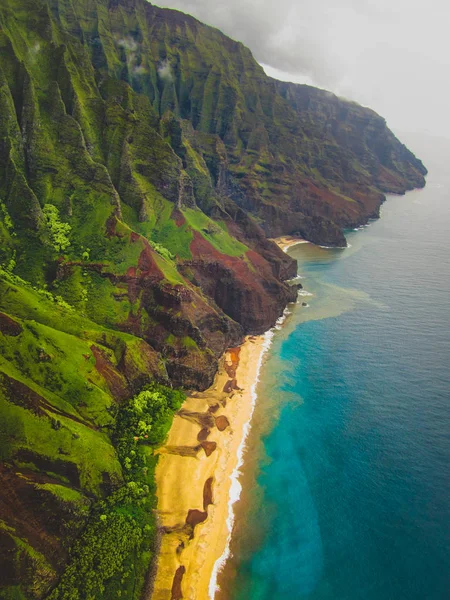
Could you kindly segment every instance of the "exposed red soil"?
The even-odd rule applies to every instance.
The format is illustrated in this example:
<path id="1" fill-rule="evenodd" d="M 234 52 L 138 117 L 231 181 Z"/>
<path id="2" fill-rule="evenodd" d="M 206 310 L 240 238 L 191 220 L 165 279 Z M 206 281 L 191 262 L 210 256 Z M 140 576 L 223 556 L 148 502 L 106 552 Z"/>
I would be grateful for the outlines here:
<path id="1" fill-rule="evenodd" d="M 225 370 L 229 377 L 233 379 L 236 377 L 236 373 L 239 363 L 239 359 L 241 348 L 239 347 L 229 348 L 228 353 L 229 357 L 227 357 L 227 361 L 225 363 Z M 231 365 L 230 363 L 231 360 Z"/>
<path id="2" fill-rule="evenodd" d="M 4 313 L 0 312 L 0 331 L 5 335 L 13 336 L 17 336 L 21 333 L 23 329 L 20 323 Z"/>
<path id="3" fill-rule="evenodd" d="M 174 221 L 177 227 L 180 227 L 186 223 L 186 220 L 184 216 L 181 211 L 175 208 L 172 213 L 170 218 Z"/>
<path id="4" fill-rule="evenodd" d="M 233 387 L 233 380 L 229 380 L 224 384 L 223 388 L 223 392 L 225 393 L 229 393 L 232 391 Z"/>
<path id="5" fill-rule="evenodd" d="M 0 483 L 2 490 L 0 498 L 0 519 L 14 529 L 14 535 L 25 540 L 36 550 L 44 555 L 54 567 L 67 559 L 67 552 L 59 538 L 63 535 L 67 539 L 67 532 L 64 525 L 69 517 L 70 508 L 64 509 L 64 505 L 48 493 L 35 487 L 35 483 L 56 482 L 41 474 L 27 472 L 27 474 L 17 472 L 0 463 Z M 5 577 L 9 571 L 12 586 L 20 581 L 15 581 L 16 557 L 17 547 L 9 548 L 11 541 L 7 532 L 0 536 L 0 554 L 3 567 L 1 581 L 5 584 Z M 75 530 L 72 535 L 76 534 Z"/>
<path id="6" fill-rule="evenodd" d="M 149 246 L 148 242 L 145 242 L 145 247 L 142 251 L 139 257 L 138 262 L 138 269 L 142 272 L 142 276 L 151 276 L 157 280 L 161 280 L 164 279 L 164 275 L 157 265 L 155 260 L 153 256 L 153 252 Z"/>
<path id="7" fill-rule="evenodd" d="M 273 276 L 272 266 L 259 254 L 253 250 L 249 249 L 246 253 L 247 258 L 249 259 L 253 266 L 257 269 L 259 273 L 265 277 L 269 278 Z"/>
<path id="8" fill-rule="evenodd" d="M 216 262 L 232 271 L 235 279 L 243 283 L 244 282 L 253 286 L 261 287 L 261 283 L 250 270 L 247 264 L 242 258 L 238 257 L 229 256 L 218 251 L 197 231 L 193 231 L 193 240 L 191 241 L 190 248 L 193 257 L 210 262 Z M 261 293 L 265 293 L 261 288 Z M 261 260 L 266 261 L 263 258 Z"/>
<path id="9" fill-rule="evenodd" d="M 95 358 L 95 366 L 100 375 L 104 378 L 109 388 L 111 393 L 115 399 L 120 400 L 125 399 L 129 394 L 127 388 L 126 381 L 121 376 L 113 365 L 99 348 L 92 344 L 90 348 Z"/>

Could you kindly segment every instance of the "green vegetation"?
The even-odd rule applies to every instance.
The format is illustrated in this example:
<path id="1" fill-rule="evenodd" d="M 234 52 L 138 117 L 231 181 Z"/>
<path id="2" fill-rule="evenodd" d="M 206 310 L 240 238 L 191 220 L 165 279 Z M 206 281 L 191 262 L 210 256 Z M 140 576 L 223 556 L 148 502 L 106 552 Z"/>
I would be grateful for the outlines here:
<path id="1" fill-rule="evenodd" d="M 181 392 L 153 383 L 148 385 L 137 395 L 119 409 L 116 428 L 113 439 L 118 450 L 119 457 L 130 475 L 136 476 L 137 470 L 142 466 L 139 461 L 143 458 L 134 452 L 134 442 L 145 441 L 151 445 L 156 446 L 162 443 L 169 429 L 173 413 L 181 407 L 184 396 Z"/>
<path id="2" fill-rule="evenodd" d="M 66 250 L 70 244 L 68 236 L 71 230 L 71 226 L 68 224 L 60 221 L 59 211 L 56 206 L 47 203 L 43 208 L 43 214 L 45 219 L 45 223 L 49 237 L 50 242 L 53 248 L 56 252 L 60 252 Z"/>
<path id="3" fill-rule="evenodd" d="M 230 236 L 225 228 L 221 227 L 219 223 L 214 222 L 199 210 L 185 209 L 183 212 L 187 222 L 193 229 L 197 231 L 217 250 L 225 255 L 234 256 L 243 256 L 248 249 L 245 245 Z"/>
<path id="4" fill-rule="evenodd" d="M 71 503 L 79 505 L 85 505 L 86 499 L 84 495 L 80 492 L 76 490 L 66 486 L 55 484 L 46 483 L 44 484 L 36 484 L 38 488 L 49 492 L 58 497 L 65 502 Z"/>
<path id="5" fill-rule="evenodd" d="M 150 559 L 149 548 L 153 530 L 153 470 L 155 461 L 150 445 L 136 450 L 149 470 L 136 481 L 148 486 L 144 508 L 133 494 L 105 496 L 105 480 L 109 489 L 122 488 L 124 481 L 130 481 L 111 440 L 116 427 L 118 406 L 111 392 L 111 385 L 124 390 L 128 384 L 117 363 L 124 360 L 135 369 L 137 377 L 148 368 L 143 351 L 144 342 L 128 335 L 104 329 L 61 304 L 47 290 L 36 290 L 19 277 L 2 271 L 0 275 L 0 326 L 9 318 L 12 329 L 0 334 L 0 457 L 19 474 L 23 471 L 36 493 L 48 493 L 59 502 L 60 519 L 67 519 L 68 526 L 62 539 L 55 539 L 54 543 L 70 544 L 88 517 L 88 526 L 73 551 L 74 558 L 83 546 L 90 555 L 82 554 L 83 565 L 102 556 L 106 578 L 124 564 L 128 564 L 130 587 L 129 598 L 134 598 L 132 591 L 142 585 Z M 33 553 L 33 547 L 12 530 L 8 535 L 18 549 L 17 562 L 7 568 L 20 571 L 21 562 L 27 555 L 35 566 L 35 576 L 42 582 L 37 586 L 22 579 L 26 599 L 42 594 L 54 580 L 56 572 Z M 98 539 L 96 526 L 98 512 L 112 516 L 106 532 L 114 537 L 103 543 Z M 173 413 L 165 410 L 164 415 L 154 412 L 155 432 L 166 431 Z M 42 518 L 54 511 L 53 505 L 40 502 Z M 99 369 L 93 346 L 97 348 L 105 362 L 106 370 Z M 120 558 L 115 563 L 110 554 L 112 543 L 120 550 Z M 49 477 L 52 483 L 34 483 L 34 474 Z M 7 589 L 4 597 L 15 597 L 19 588 Z M 90 514 L 88 497 L 98 500 Z M 130 512 L 131 517 L 122 517 L 122 510 Z M 119 546 L 118 541 L 123 532 L 125 541 Z M 120 580 L 116 580 L 113 586 L 122 588 Z M 167 390 L 168 399 L 177 393 Z M 68 509 L 71 516 L 63 517 Z M 140 567 L 132 568 L 134 561 Z M 86 574 L 86 587 L 90 580 Z M 98 587 L 93 596 L 98 597 Z M 120 578 L 126 577 L 121 570 Z"/>
<path id="6" fill-rule="evenodd" d="M 18 504 L 12 516 L 0 501 L 0 598 L 40 600 L 53 590 L 51 598 L 108 599 L 122 597 L 137 600 L 152 555 L 155 447 L 162 442 L 183 396 L 154 382 L 200 390 L 211 383 L 220 353 L 246 333 L 262 333 L 293 293 L 281 280 L 296 269 L 294 263 L 265 240 L 259 225 L 270 235 L 297 233 L 326 245 L 343 243 L 342 227 L 374 215 L 385 191 L 399 192 L 423 182 L 424 166 L 399 143 L 376 113 L 309 87 L 278 83 L 266 77 L 248 49 L 195 20 L 138 0 L 1 0 L 0 5 L 0 457 L 8 485 Z"/>
<path id="7" fill-rule="evenodd" d="M 146 571 L 151 557 L 156 527 L 154 512 L 155 502 L 153 477 L 155 462 L 152 449 L 163 441 L 171 422 L 173 414 L 182 404 L 184 396 L 181 392 L 153 383 L 145 387 L 142 391 L 119 408 L 112 438 L 122 465 L 126 484 L 94 507 L 86 528 L 72 549 L 70 562 L 58 586 L 49 596 L 49 600 L 94 600 L 100 597 L 109 598 L 117 597 L 133 599 L 142 587 Z"/>
<path id="8" fill-rule="evenodd" d="M 165 247 L 163 245 L 156 242 L 150 241 L 150 243 L 153 249 L 164 258 L 168 261 L 172 261 L 175 259 L 175 255 L 173 254 Z"/>
<path id="9" fill-rule="evenodd" d="M 0 217 L 2 220 L 4 225 L 7 230 L 11 230 L 14 228 L 13 223 L 6 207 L 4 203 L 0 200 Z"/>

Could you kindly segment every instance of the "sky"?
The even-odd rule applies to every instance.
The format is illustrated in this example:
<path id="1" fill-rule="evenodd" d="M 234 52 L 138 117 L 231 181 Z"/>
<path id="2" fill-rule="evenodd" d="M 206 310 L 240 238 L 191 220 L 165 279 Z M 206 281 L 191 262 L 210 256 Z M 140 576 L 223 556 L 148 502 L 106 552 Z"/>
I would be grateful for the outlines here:
<path id="1" fill-rule="evenodd" d="M 396 132 L 425 133 L 450 139 L 450 3 L 443 0 L 264 0 L 161 0 L 153 3 L 189 13 L 206 23 L 219 28 L 226 34 L 248 46 L 268 74 L 279 79 L 318 86 L 370 107 L 386 118 L 390 127 Z"/>

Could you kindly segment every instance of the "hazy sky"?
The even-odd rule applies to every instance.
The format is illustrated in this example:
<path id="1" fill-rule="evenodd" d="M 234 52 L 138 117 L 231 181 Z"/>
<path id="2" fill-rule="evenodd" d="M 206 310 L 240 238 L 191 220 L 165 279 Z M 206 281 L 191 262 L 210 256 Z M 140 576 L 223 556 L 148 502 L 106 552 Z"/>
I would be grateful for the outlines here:
<path id="1" fill-rule="evenodd" d="M 188 12 L 206 23 L 216 26 L 229 36 L 246 44 L 271 76 L 292 81 L 311 83 L 371 107 L 387 119 L 390 126 L 396 131 L 415 131 L 450 137 L 450 3 L 442 0 L 311 0 L 229 0 L 225 2 L 210 0 L 162 0 L 154 3 Z"/>

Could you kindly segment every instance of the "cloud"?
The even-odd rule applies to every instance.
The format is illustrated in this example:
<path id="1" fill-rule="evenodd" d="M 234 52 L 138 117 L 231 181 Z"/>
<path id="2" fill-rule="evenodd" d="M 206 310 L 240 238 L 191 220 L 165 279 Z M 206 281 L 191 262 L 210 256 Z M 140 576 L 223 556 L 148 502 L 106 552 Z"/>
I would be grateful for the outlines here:
<path id="1" fill-rule="evenodd" d="M 157 70 L 159 77 L 167 81 L 173 81 L 172 69 L 167 59 L 163 61 L 162 61 Z"/>
<path id="2" fill-rule="evenodd" d="M 33 58 L 40 52 L 41 47 L 39 42 L 36 42 L 29 50 L 30 53 Z"/>
<path id="3" fill-rule="evenodd" d="M 147 73 L 147 69 L 141 63 L 140 65 L 142 59 L 141 56 L 139 45 L 132 37 L 127 37 L 118 40 L 117 43 L 120 47 L 125 48 L 126 52 L 126 60 L 129 71 L 134 75 L 138 76 Z"/>
<path id="4" fill-rule="evenodd" d="M 450 37 L 447 30 L 450 19 L 450 4 L 443 0 L 430 0 L 424 5 L 423 0 L 295 0 L 229 0 L 225 3 L 206 0 L 164 0 L 163 5 L 189 13 L 203 21 L 218 28 L 234 39 L 241 41 L 251 49 L 256 59 L 281 78 L 293 80 L 304 79 L 370 106 L 385 116 L 398 127 L 429 129 L 436 133 L 444 127 L 450 132 L 445 101 L 450 92 L 447 75 L 450 70 Z"/>
<path id="5" fill-rule="evenodd" d="M 140 65 L 141 66 L 136 66 L 132 68 L 133 74 L 138 75 L 142 75 L 146 73 L 147 73 L 147 69 L 144 66 Z"/>
<path id="6" fill-rule="evenodd" d="M 123 38 L 118 40 L 118 45 L 133 53 L 137 50 L 138 46 L 137 42 L 132 38 L 130 37 L 126 37 L 128 38 Z"/>

